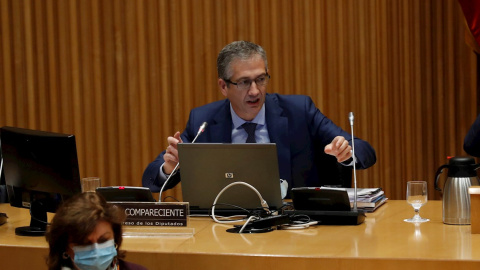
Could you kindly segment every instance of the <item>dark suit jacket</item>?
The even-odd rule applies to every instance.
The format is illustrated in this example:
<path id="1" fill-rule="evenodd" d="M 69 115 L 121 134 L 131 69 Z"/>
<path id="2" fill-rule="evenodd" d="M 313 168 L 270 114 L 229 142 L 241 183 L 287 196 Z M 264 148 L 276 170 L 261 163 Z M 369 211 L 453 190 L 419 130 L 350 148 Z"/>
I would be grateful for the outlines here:
<path id="1" fill-rule="evenodd" d="M 316 186 L 322 185 L 317 164 L 320 156 L 324 155 L 324 147 L 332 141 L 335 137 L 341 135 L 351 142 L 351 135 L 337 126 L 317 109 L 310 97 L 299 95 L 289 95 L 267 94 L 265 104 L 265 116 L 271 144 L 276 143 L 277 148 L 280 178 L 288 181 L 289 189 L 293 187 Z M 196 143 L 216 142 L 221 143 L 231 143 L 232 122 L 229 100 L 221 100 L 193 109 L 190 114 L 186 129 L 181 135 L 183 142 L 191 142 L 195 137 L 200 126 L 204 121 L 209 122 L 205 132 L 198 137 Z M 376 161 L 375 151 L 368 142 L 355 138 L 355 154 L 357 158 L 357 169 L 364 169 L 373 165 Z M 160 167 L 163 162 L 164 151 L 146 168 L 142 180 L 143 186 L 148 187 L 154 192 L 158 192 L 162 184 L 158 177 Z M 173 187 L 180 181 L 181 173 L 177 173 L 167 185 L 166 189 Z"/>
<path id="2" fill-rule="evenodd" d="M 468 154 L 476 157 L 480 157 L 480 115 L 478 115 L 477 118 L 474 123 L 473 123 L 464 140 L 464 149 Z"/>

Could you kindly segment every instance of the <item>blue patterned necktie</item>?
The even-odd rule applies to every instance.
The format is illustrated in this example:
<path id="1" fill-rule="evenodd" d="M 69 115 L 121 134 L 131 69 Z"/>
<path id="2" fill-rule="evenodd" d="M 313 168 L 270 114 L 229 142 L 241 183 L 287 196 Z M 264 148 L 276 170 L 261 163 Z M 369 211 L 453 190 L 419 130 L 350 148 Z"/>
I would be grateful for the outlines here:
<path id="1" fill-rule="evenodd" d="M 256 143 L 255 135 L 256 123 L 247 123 L 247 122 L 242 125 L 243 129 L 244 128 L 248 135 L 246 142 L 247 143 Z"/>

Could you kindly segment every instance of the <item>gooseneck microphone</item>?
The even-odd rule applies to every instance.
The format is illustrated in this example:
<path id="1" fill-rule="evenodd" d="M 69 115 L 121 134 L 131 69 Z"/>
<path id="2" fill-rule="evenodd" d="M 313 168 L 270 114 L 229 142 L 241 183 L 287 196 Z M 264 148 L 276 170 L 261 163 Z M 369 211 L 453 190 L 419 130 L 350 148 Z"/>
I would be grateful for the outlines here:
<path id="1" fill-rule="evenodd" d="M 355 155 L 354 136 L 353 128 L 354 122 L 354 116 L 353 112 L 350 112 L 348 116 L 351 128 L 352 146 L 352 155 L 353 163 L 354 183 L 354 199 L 353 210 L 356 211 L 357 211 L 357 187 L 356 172 L 356 168 L 355 163 L 356 165 Z"/>
<path id="2" fill-rule="evenodd" d="M 208 124 L 207 122 L 203 122 L 201 126 L 200 126 L 198 131 L 197 134 L 192 142 L 193 144 L 199 136 L 200 134 L 204 132 Z"/>
<path id="3" fill-rule="evenodd" d="M 178 168 L 180 164 L 178 161 L 176 165 L 162 186 L 160 190 L 159 197 L 159 202 L 162 202 L 161 196 L 166 185 L 169 181 L 172 176 L 174 175 Z M 203 133 L 208 125 L 207 122 L 203 122 L 198 131 L 195 137 L 191 143 L 194 143 L 201 133 Z"/>

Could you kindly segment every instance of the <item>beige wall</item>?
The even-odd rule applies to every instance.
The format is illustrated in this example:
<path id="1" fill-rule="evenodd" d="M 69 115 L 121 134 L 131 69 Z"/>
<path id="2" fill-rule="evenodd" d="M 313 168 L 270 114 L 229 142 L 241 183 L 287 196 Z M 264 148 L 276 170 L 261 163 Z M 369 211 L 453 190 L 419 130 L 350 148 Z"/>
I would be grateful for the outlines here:
<path id="1" fill-rule="evenodd" d="M 407 180 L 426 180 L 430 182 L 430 196 L 439 198 L 440 193 L 432 191 L 435 169 L 446 162 L 446 155 L 465 155 L 462 149 L 463 139 L 476 114 L 476 57 L 464 41 L 464 19 L 456 0 L 320 0 L 316 1 L 194 0 L 108 1 L 0 0 L 0 126 L 6 125 L 76 134 L 81 176 L 100 176 L 106 185 L 140 185 L 144 168 L 167 145 L 166 137 L 177 130 L 183 130 L 191 108 L 222 98 L 216 84 L 216 55 L 223 46 L 234 40 L 245 39 L 261 44 L 267 51 L 272 80 L 268 91 L 286 94 L 303 94 L 312 96 L 318 107 L 337 124 L 348 130 L 347 114 L 352 110 L 356 116 L 356 135 L 370 142 L 377 151 L 378 162 L 375 166 L 357 174 L 360 187 L 381 186 L 392 199 L 403 199 Z"/>

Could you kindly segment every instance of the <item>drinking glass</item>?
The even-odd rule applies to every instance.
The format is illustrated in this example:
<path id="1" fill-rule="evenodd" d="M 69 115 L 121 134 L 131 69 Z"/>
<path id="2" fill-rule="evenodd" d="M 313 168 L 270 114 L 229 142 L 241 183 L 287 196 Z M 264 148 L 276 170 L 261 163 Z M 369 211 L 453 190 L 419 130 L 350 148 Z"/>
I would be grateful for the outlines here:
<path id="1" fill-rule="evenodd" d="M 101 187 L 101 179 L 98 177 L 85 177 L 87 178 L 82 178 L 81 182 L 81 186 L 82 192 L 96 192 L 96 188 Z"/>
<path id="2" fill-rule="evenodd" d="M 419 223 L 430 221 L 429 219 L 423 218 L 419 216 L 419 211 L 422 206 L 427 203 L 427 183 L 424 181 L 408 181 L 407 184 L 407 190 L 406 195 L 407 203 L 411 205 L 414 208 L 415 214 L 413 218 L 403 220 L 406 222 Z"/>

